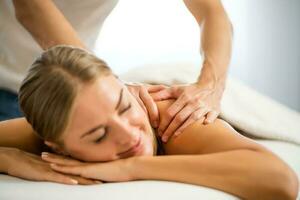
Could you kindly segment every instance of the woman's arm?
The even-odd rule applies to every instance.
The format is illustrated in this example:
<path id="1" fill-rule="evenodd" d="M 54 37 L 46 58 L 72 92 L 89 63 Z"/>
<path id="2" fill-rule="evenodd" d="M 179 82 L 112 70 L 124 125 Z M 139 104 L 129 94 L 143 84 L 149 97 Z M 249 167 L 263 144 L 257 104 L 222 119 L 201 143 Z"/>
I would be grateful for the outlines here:
<path id="1" fill-rule="evenodd" d="M 262 152 L 250 150 L 237 150 L 218 153 L 198 155 L 177 155 L 167 156 L 145 157 L 134 157 L 129 168 L 131 180 L 143 180 L 147 179 L 158 180 L 174 181 L 204 186 L 213 188 L 224 191 L 245 199 L 259 199 L 268 200 L 295 199 L 298 191 L 298 185 L 296 176 L 285 164 L 269 154 Z"/>
<path id="2" fill-rule="evenodd" d="M 3 173 L 24 179 L 36 181 L 47 181 L 68 184 L 74 185 L 75 184 L 80 184 L 85 185 L 96 184 L 100 182 L 90 179 L 84 178 L 80 176 L 76 176 L 68 175 L 56 172 L 52 170 L 49 164 L 41 159 L 40 156 L 35 155 L 15 148 L 5 147 L 0 147 L 0 173 Z"/>
<path id="3" fill-rule="evenodd" d="M 298 192 L 298 182 L 297 177 L 293 171 L 281 160 L 266 149 L 249 139 L 244 137 L 238 133 L 228 124 L 224 120 L 217 119 L 213 124 L 205 125 L 197 122 L 186 128 L 182 134 L 176 138 L 172 138 L 165 146 L 166 153 L 173 155 L 153 157 L 134 157 L 129 169 L 134 180 L 141 179 L 151 179 L 176 181 L 200 185 L 218 189 L 246 199 L 295 199 Z M 163 102 L 158 105 L 161 113 L 165 111 L 170 102 Z M 174 155 L 175 154 L 190 154 L 188 155 Z"/>
<path id="4" fill-rule="evenodd" d="M 18 119 L 14 119 L 0 122 L 0 146 L 7 147 L 17 148 L 31 153 L 39 154 L 45 149 L 46 145 L 44 145 L 43 140 L 40 139 L 34 132 L 31 126 L 27 121 L 25 118 L 16 118 Z"/>

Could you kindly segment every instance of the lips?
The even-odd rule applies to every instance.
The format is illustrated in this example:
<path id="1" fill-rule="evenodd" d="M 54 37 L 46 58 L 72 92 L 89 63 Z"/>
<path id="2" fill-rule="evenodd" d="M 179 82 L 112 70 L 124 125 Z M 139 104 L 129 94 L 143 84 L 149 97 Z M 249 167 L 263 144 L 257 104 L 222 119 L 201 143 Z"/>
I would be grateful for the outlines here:
<path id="1" fill-rule="evenodd" d="M 132 146 L 132 147 L 124 152 L 120 153 L 119 154 L 120 157 L 128 157 L 132 156 L 139 151 L 141 147 L 141 142 L 142 144 L 141 139 L 141 135 L 140 135 L 138 140 L 136 144 Z"/>

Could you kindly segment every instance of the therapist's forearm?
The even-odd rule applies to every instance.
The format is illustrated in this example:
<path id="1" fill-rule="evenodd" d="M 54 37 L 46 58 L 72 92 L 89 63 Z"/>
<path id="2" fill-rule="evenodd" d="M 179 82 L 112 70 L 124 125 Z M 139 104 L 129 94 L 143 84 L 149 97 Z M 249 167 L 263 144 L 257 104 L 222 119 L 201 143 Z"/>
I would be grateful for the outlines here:
<path id="1" fill-rule="evenodd" d="M 55 5 L 51 0 L 13 0 L 16 16 L 17 19 L 32 36 L 40 46 L 44 50 L 52 46 L 60 44 L 65 44 L 85 48 L 85 45 L 81 41 L 79 37 L 71 25 Z"/>
<path id="2" fill-rule="evenodd" d="M 133 180 L 143 180 L 148 179 L 157 180 L 174 181 L 198 185 L 214 188 L 227 192 L 246 199 L 262 199 L 266 200 L 285 199 L 290 199 L 289 188 L 291 188 L 289 177 L 286 173 L 288 168 L 284 164 L 273 157 L 262 152 L 249 150 L 237 150 L 212 154 L 200 155 L 184 155 L 162 156 L 151 157 L 145 156 L 134 158 L 130 167 L 133 175 Z"/>
<path id="3" fill-rule="evenodd" d="M 224 89 L 229 64 L 231 55 L 232 41 L 232 28 L 231 23 L 222 5 L 221 1 L 217 0 L 184 0 L 187 6 L 194 16 L 198 23 L 200 27 L 201 31 L 201 51 L 203 58 L 203 64 L 201 73 L 198 79 L 198 83 L 204 85 L 209 85 L 215 88 L 216 87 Z"/>
<path id="4" fill-rule="evenodd" d="M 230 22 L 224 11 L 224 12 L 220 10 L 219 12 L 213 10 L 209 11 L 203 21 L 201 39 L 201 47 L 203 54 L 204 60 L 200 76 L 197 82 L 205 84 L 207 82 L 212 83 L 214 87 L 220 87 L 224 90 L 226 78 L 231 55 L 231 51 L 232 31 Z"/>

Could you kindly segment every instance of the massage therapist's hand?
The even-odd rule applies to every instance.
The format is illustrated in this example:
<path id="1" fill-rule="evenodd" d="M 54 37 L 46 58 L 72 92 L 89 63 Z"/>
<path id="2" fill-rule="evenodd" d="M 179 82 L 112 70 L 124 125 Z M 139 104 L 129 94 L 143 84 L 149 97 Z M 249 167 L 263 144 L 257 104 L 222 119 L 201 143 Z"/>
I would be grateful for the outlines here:
<path id="1" fill-rule="evenodd" d="M 30 153 L 14 148 L 5 148 L 5 152 L 8 158 L 7 162 L 7 174 L 13 176 L 25 179 L 36 181 L 48 181 L 60 183 L 73 185 L 78 183 L 79 184 L 95 184 L 99 182 L 97 181 L 88 179 L 77 176 L 66 175 L 52 170 L 49 164 L 41 159 L 39 156 Z"/>
<path id="2" fill-rule="evenodd" d="M 159 125 L 158 132 L 164 142 L 165 142 L 174 134 L 175 137 L 179 135 L 185 128 L 194 122 L 198 120 L 205 124 L 212 123 L 216 119 L 220 112 L 220 103 L 223 91 L 222 87 L 213 88 L 209 86 L 202 85 L 196 84 L 184 85 L 175 85 L 170 87 L 151 94 L 151 95 L 155 101 L 159 101 L 167 99 L 177 99 L 167 110 L 163 115 L 166 115 L 162 119 Z"/>
<path id="3" fill-rule="evenodd" d="M 42 159 L 51 163 L 51 168 L 56 171 L 61 173 L 75 175 L 87 178 L 94 179 L 105 182 L 115 182 L 130 181 L 131 177 L 129 174 L 128 166 L 128 162 L 130 158 L 125 159 L 121 159 L 107 162 L 82 162 L 68 157 L 50 153 L 43 153 Z"/>
<path id="4" fill-rule="evenodd" d="M 157 128 L 159 123 L 159 112 L 154 100 L 152 98 L 149 93 L 156 92 L 157 92 L 168 87 L 161 85 L 149 85 L 138 83 L 126 83 L 126 85 L 128 89 L 142 107 L 147 114 L 148 112 L 148 116 L 150 120 L 152 127 Z"/>

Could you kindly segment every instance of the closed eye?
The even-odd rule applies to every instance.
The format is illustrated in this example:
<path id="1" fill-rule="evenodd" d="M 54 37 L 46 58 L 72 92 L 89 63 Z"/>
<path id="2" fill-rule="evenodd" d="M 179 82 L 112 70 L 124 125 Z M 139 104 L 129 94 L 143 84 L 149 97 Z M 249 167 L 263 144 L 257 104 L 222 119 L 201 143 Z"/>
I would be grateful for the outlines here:
<path id="1" fill-rule="evenodd" d="M 119 115 L 123 114 L 125 112 L 131 108 L 132 104 L 130 102 L 129 105 L 125 108 L 119 112 Z"/>
<path id="2" fill-rule="evenodd" d="M 94 143 L 99 143 L 106 137 L 107 133 L 106 127 L 105 129 L 105 133 L 100 137 L 95 140 L 94 139 Z"/>

